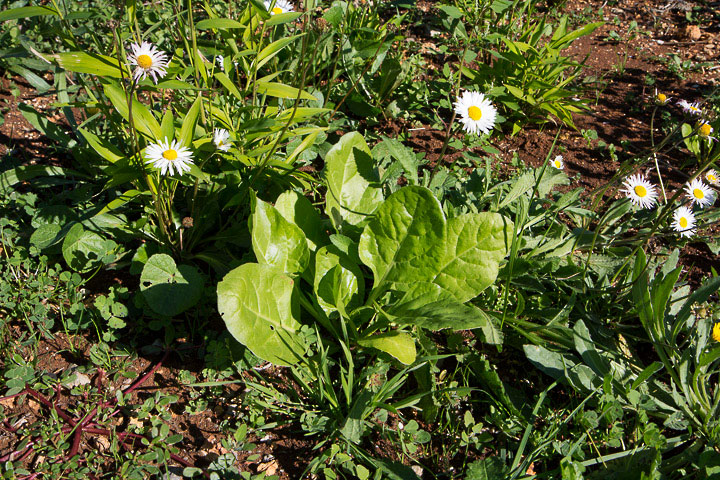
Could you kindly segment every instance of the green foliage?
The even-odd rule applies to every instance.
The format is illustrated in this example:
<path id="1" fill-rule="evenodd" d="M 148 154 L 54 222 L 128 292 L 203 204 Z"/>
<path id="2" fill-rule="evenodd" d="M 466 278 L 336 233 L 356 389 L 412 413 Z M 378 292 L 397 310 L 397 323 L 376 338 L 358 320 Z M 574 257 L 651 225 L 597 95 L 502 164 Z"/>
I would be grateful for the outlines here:
<path id="1" fill-rule="evenodd" d="M 555 29 L 543 19 L 535 23 L 529 23 L 517 37 L 497 34 L 489 38 L 495 45 L 488 50 L 493 62 L 483 63 L 477 69 L 463 68 L 463 74 L 507 108 L 514 121 L 513 133 L 518 132 L 525 118 L 541 123 L 547 121 L 548 114 L 573 127 L 572 113 L 580 112 L 584 107 L 583 102 L 575 99 L 577 91 L 572 85 L 581 72 L 582 64 L 559 54 L 577 39 L 592 32 L 603 23 L 591 23 L 571 32 L 567 31 L 568 18 L 564 15 Z"/>
<path id="2" fill-rule="evenodd" d="M 489 317 L 475 307 L 463 305 L 493 283 L 509 247 L 508 231 L 513 226 L 499 214 L 468 214 L 446 220 L 439 203 L 428 189 L 420 187 L 406 187 L 396 192 L 379 205 L 366 197 L 369 184 L 356 168 L 358 152 L 352 145 L 365 145 L 359 134 L 347 134 L 328 154 L 329 193 L 325 207 L 339 231 L 346 221 L 355 227 L 365 225 L 359 240 L 336 233 L 321 243 L 334 243 L 310 253 L 303 230 L 287 220 L 273 207 L 257 199 L 251 225 L 254 252 L 261 264 L 247 264 L 233 270 L 218 287 L 220 310 L 233 335 L 261 358 L 282 364 L 295 363 L 290 352 L 297 352 L 298 314 L 293 292 L 305 284 L 292 281 L 288 275 L 312 279 L 311 305 L 319 305 L 321 312 L 309 305 L 303 305 L 331 334 L 338 335 L 332 315 L 335 311 L 355 330 L 349 335 L 359 346 L 376 348 L 410 365 L 415 359 L 415 348 L 409 334 L 398 330 L 375 333 L 387 321 L 424 327 L 432 330 L 482 328 L 489 343 L 500 343 Z M 358 260 L 373 271 L 373 288 L 364 302 L 361 286 L 365 283 Z M 360 329 L 372 308 L 384 318 L 374 326 L 372 321 L 363 334 Z M 389 291 L 397 292 L 397 299 L 386 306 L 378 302 Z M 276 301 L 267 304 L 258 300 L 267 295 L 277 295 Z M 371 171 L 371 157 L 366 152 L 365 171 Z M 352 212 L 350 217 L 339 213 L 346 210 Z M 370 221 L 365 217 L 377 209 Z M 259 328 L 267 322 L 271 323 L 270 328 Z M 332 172 L 352 172 L 340 176 Z M 316 260 L 308 262 L 309 252 Z M 274 267 L 261 269 L 262 263 Z M 287 325 L 281 322 L 292 319 Z"/>
<path id="3" fill-rule="evenodd" d="M 218 284 L 218 309 L 230 332 L 241 343 L 245 345 L 259 357 L 280 365 L 289 365 L 297 362 L 298 358 L 304 351 L 299 333 L 299 305 L 293 279 L 277 266 L 248 263 L 233 270 Z"/>
<path id="4" fill-rule="evenodd" d="M 148 304 L 156 313 L 170 317 L 176 316 L 196 304 L 202 295 L 204 283 L 202 276 L 192 265 L 177 265 L 170 255 L 162 254 L 155 254 L 150 257 L 144 265 L 140 279 L 140 290 Z"/>
<path id="5" fill-rule="evenodd" d="M 82 426 L 64 424 L 51 407 L 41 421 L 19 426 L 5 399 L 0 405 L 0 423 L 24 445 L 34 441 L 33 473 L 25 460 L 3 462 L 3 479 L 29 476 L 161 478 L 186 446 L 174 427 L 177 414 L 211 416 L 218 421 L 222 452 L 203 469 L 191 466 L 173 470 L 187 477 L 266 478 L 240 469 L 263 461 L 249 438 L 263 442 L 279 429 L 303 436 L 304 477 L 379 479 L 442 475 L 468 479 L 545 477 L 550 478 L 658 478 L 717 474 L 719 348 L 711 333 L 718 317 L 715 276 L 691 288 L 678 253 L 684 244 L 668 223 L 677 195 L 655 211 L 642 211 L 613 192 L 623 176 L 655 157 L 627 158 L 631 145 L 607 146 L 612 161 L 623 161 L 616 178 L 596 193 L 570 187 L 572 178 L 548 165 L 528 169 L 516 158 L 508 175 L 490 138 L 448 136 L 441 153 L 412 150 L 409 131 L 387 139 L 372 127 L 395 116 L 403 128 L 447 129 L 456 91 L 478 88 L 499 107 L 499 128 L 509 118 L 514 135 L 526 124 L 558 120 L 572 127 L 572 115 L 586 107 L 578 81 L 583 65 L 562 52 L 601 24 L 584 22 L 572 28 L 558 1 L 540 13 L 531 0 L 458 1 L 423 12 L 408 3 L 309 2 L 305 11 L 270 14 L 262 2 L 204 2 L 201 9 L 128 0 L 121 9 L 108 0 L 35 6 L 19 0 L 0 13 L 0 68 L 6 76 L 21 76 L 42 95 L 54 95 L 61 120 L 29 104 L 18 104 L 22 117 L 49 141 L 57 162 L 28 166 L 14 149 L 0 160 L 0 370 L 9 396 L 32 388 L 68 407 L 77 421 L 98 410 L 92 427 L 109 431 L 110 447 L 67 455 Z M 181 398 L 162 389 L 131 396 L 122 389 L 138 375 L 138 361 L 162 350 L 185 363 L 177 375 Z M 698 135 L 698 124 L 684 119 L 668 139 L 650 144 L 661 159 L 665 145 L 684 144 L 697 163 L 696 177 L 717 162 L 717 145 Z M 172 58 L 161 81 L 132 79 L 129 44 L 142 38 Z M 151 144 L 175 140 L 192 152 L 194 165 L 185 174 L 163 175 L 145 158 Z M 62 342 L 79 366 L 59 373 L 43 371 L 41 346 Z M 695 212 L 704 227 L 719 218 L 713 209 Z M 589 149 L 597 143 L 597 131 L 582 130 Z M 217 146 L 212 135 L 220 127 L 230 138 Z M 416 31 L 432 35 L 432 45 L 416 41 Z M 144 436 L 129 450 L 126 433 Z M 442 159 L 447 147 L 463 153 Z M 94 378 L 87 385 L 74 382 L 83 375 Z M 680 71 L 695 68 L 673 59 Z M 227 328 L 217 331 L 218 312 Z"/>

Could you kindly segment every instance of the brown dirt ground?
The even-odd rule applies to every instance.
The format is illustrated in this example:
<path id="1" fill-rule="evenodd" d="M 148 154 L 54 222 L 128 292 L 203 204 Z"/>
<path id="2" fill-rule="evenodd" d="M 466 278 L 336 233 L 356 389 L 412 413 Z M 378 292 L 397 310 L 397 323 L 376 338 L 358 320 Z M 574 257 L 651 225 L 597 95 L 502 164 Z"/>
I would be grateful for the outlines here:
<path id="1" fill-rule="evenodd" d="M 577 184 L 591 190 L 603 185 L 615 175 L 618 165 L 599 153 L 596 140 L 589 148 L 580 131 L 584 129 L 596 129 L 599 140 L 617 145 L 619 154 L 635 155 L 649 146 L 648 132 L 651 110 L 645 101 L 653 92 L 645 83 L 646 74 L 655 77 L 659 89 L 676 99 L 697 100 L 719 83 L 720 69 L 716 66 L 689 73 L 683 81 L 674 76 L 657 60 L 658 56 L 674 53 L 697 62 L 717 62 L 720 57 L 720 34 L 717 23 L 700 24 L 697 31 L 687 30 L 682 7 L 686 5 L 713 8 L 704 2 L 661 2 L 645 0 L 626 0 L 615 6 L 604 6 L 606 24 L 589 37 L 578 40 L 568 52 L 580 60 L 588 54 L 586 73 L 607 82 L 597 101 L 592 103 L 588 112 L 575 118 L 578 130 L 564 129 L 558 143 L 569 176 L 577 179 Z M 227 387 L 226 396 L 200 414 L 192 415 L 183 412 L 189 400 L 188 392 L 177 380 L 178 371 L 185 368 L 197 373 L 203 366 L 173 354 L 151 379 L 133 394 L 133 401 L 140 403 L 157 389 L 180 397 L 172 409 L 171 432 L 183 434 L 185 439 L 179 446 L 181 456 L 203 467 L 226 450 L 220 445 L 219 419 L 236 410 L 241 387 Z M 69 160 L 59 157 L 49 140 L 43 137 L 30 126 L 17 109 L 18 102 L 28 102 L 61 126 L 65 126 L 61 113 L 50 108 L 52 96 L 36 96 L 24 80 L 2 78 L 0 82 L 0 107 L 6 121 L 0 127 L 0 156 L 12 149 L 13 155 L 28 163 L 62 164 Z M 261 454 L 257 461 L 249 462 L 246 455 L 238 457 L 238 468 L 255 472 L 264 470 L 285 480 L 296 478 L 305 466 L 302 453 L 309 453 L 314 443 L 286 427 L 272 432 L 269 439 L 250 438 L 258 447 L 247 454 Z M 514 137 L 500 138 L 495 145 L 503 154 L 503 168 L 509 169 L 513 153 L 529 165 L 538 166 L 547 155 L 556 133 L 555 127 L 550 124 L 541 128 L 529 127 Z M 64 353 L 69 351 L 68 338 L 59 333 L 55 340 L 41 341 L 38 351 L 38 366 L 48 372 L 60 372 L 74 363 L 89 364 L 88 351 L 91 341 L 77 336 L 73 340 L 81 345 L 79 356 L 74 357 Z M 410 145 L 417 151 L 423 151 L 431 162 L 437 161 L 444 139 L 444 132 L 427 127 L 417 130 L 398 121 L 377 127 L 390 135 L 408 130 Z M 32 402 L 13 401 L 3 402 L 12 419 L 32 422 L 47 417 L 47 412 Z M 701 244 L 690 244 L 683 252 L 684 265 L 713 265 L 720 271 L 718 259 Z M 683 160 L 674 153 L 662 159 L 663 175 L 671 180 L 671 188 L 677 188 L 685 179 L 676 167 Z M 568 14 L 595 11 L 608 2 L 597 0 L 570 0 L 564 7 Z M 638 23 L 639 34 L 629 41 L 616 43 L 605 40 L 611 30 L 623 33 L 629 31 L 632 20 Z M 0 427 L 0 457 L 19 440 L 7 429 Z M 145 372 L 158 358 L 141 356 L 131 363 L 135 372 Z M 399 459 L 391 445 L 378 440 L 377 452 Z M 57 397 L 60 405 L 66 407 L 79 400 L 60 390 Z M 103 294 L 108 285 L 125 279 L 110 276 L 94 285 Z M 101 448 L 93 437 L 88 435 L 81 449 Z M 432 2 L 421 1 L 418 6 L 431 16 L 435 7 Z M 638 151 L 624 152 L 619 143 L 628 140 Z M 123 388 L 127 382 L 109 382 L 103 389 Z M 444 161 L 453 161 L 460 153 L 449 152 Z M 130 418 L 121 418 L 120 428 L 129 424 Z M 17 85 L 17 97 L 12 94 L 12 84 Z M 671 104 L 670 109 L 677 114 L 677 107 Z M 95 373 L 90 381 L 98 381 Z M 624 68 L 616 68 L 623 61 Z"/>

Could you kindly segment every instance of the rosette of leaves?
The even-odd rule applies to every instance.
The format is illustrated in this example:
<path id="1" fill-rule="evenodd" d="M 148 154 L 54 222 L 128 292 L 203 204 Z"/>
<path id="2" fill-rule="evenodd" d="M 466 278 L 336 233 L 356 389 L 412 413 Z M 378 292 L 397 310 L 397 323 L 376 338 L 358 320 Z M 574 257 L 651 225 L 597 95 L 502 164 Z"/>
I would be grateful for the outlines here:
<path id="1" fill-rule="evenodd" d="M 254 198 L 250 225 L 253 249 L 258 262 L 243 265 L 231 271 L 217 286 L 219 310 L 231 334 L 259 357 L 279 365 L 295 364 L 304 354 L 307 348 L 300 330 L 308 317 L 319 323 L 338 341 L 347 338 L 352 348 L 380 350 L 406 364 L 414 363 L 416 356 L 414 329 L 477 329 L 488 343 L 501 343 L 501 335 L 488 315 L 469 302 L 495 281 L 500 263 L 507 254 L 512 223 L 497 213 L 471 213 L 447 219 L 439 202 L 427 188 L 416 186 L 404 187 L 385 199 L 368 147 L 360 133 L 348 133 L 327 154 L 324 174 L 327 188 L 324 218 L 306 198 L 295 192 L 285 192 L 272 204 Z"/>

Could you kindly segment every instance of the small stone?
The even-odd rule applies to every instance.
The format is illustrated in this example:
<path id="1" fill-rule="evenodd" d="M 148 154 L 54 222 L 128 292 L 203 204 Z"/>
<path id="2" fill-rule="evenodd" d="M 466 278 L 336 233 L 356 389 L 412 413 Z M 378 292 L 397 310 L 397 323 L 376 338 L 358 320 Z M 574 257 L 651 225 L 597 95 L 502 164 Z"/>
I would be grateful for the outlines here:
<path id="1" fill-rule="evenodd" d="M 103 452 L 107 451 L 110 447 L 110 442 L 108 438 L 104 436 L 100 435 L 95 438 L 95 441 L 99 451 Z"/>
<path id="2" fill-rule="evenodd" d="M 258 465 L 258 472 L 265 472 L 266 476 L 270 476 L 275 474 L 278 470 L 279 466 L 276 460 L 273 460 L 267 463 L 263 463 Z"/>
<path id="3" fill-rule="evenodd" d="M 90 384 L 90 378 L 86 375 L 77 371 L 78 367 L 73 365 L 70 369 L 71 378 L 73 378 L 64 385 L 68 388 L 71 389 L 78 386 Z M 72 376 L 74 373 L 74 377 Z"/>
<path id="4" fill-rule="evenodd" d="M 422 477 L 424 471 L 422 467 L 418 465 L 415 465 L 411 467 L 411 468 L 415 474 L 419 477 Z"/>
<path id="5" fill-rule="evenodd" d="M 684 37 L 692 41 L 695 41 L 700 39 L 702 35 L 700 28 L 696 25 L 689 25 L 685 27 L 684 33 Z"/>

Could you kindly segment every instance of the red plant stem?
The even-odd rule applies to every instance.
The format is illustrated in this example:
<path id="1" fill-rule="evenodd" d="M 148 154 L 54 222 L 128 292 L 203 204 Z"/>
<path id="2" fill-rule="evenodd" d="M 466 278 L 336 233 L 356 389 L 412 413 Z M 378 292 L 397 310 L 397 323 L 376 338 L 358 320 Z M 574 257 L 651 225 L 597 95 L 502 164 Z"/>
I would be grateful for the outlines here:
<path id="1" fill-rule="evenodd" d="M 130 436 L 133 448 L 135 445 L 135 440 L 140 440 L 145 439 L 151 441 L 147 437 L 142 435 L 128 432 L 115 432 L 124 448 L 128 448 L 125 438 Z M 110 430 L 91 427 L 87 427 L 83 430 L 88 433 L 97 434 L 111 437 L 112 433 Z M 185 467 L 194 467 L 194 464 L 191 463 L 179 456 L 171 453 L 170 458 Z M 209 477 L 208 473 L 203 472 L 204 476 Z"/>
<path id="2" fill-rule="evenodd" d="M 42 395 L 36 391 L 30 388 L 25 388 L 26 392 L 35 398 L 44 405 L 51 409 L 56 411 L 58 415 L 62 418 L 73 427 L 75 426 L 75 422 L 66 412 L 56 405 L 47 399 Z"/>
<path id="3" fill-rule="evenodd" d="M 112 431 L 96 427 L 97 423 L 90 423 L 96 415 L 99 408 L 105 408 L 116 403 L 116 397 L 112 401 L 104 402 L 97 406 L 83 418 L 79 420 L 72 419 L 65 411 L 36 391 L 30 388 L 26 388 L 16 394 L 0 398 L 1 401 L 25 394 L 29 394 L 47 407 L 55 411 L 63 419 L 70 425 L 61 428 L 61 433 L 67 434 L 74 431 L 73 442 L 68 458 L 75 456 L 78 452 L 83 432 L 111 437 Z M 152 376 L 162 365 L 169 355 L 170 350 L 166 350 L 162 359 L 145 374 L 129 387 L 122 392 L 125 396 L 138 388 Z M 136 440 L 150 440 L 145 436 L 128 432 L 115 432 L 122 447 L 129 450 L 135 447 Z M 31 453 L 36 443 L 40 441 L 40 437 L 36 437 L 27 444 L 25 448 L 14 461 L 21 461 Z M 193 463 L 187 461 L 178 455 L 170 453 L 170 458 L 184 467 L 195 467 Z M 19 452 L 14 451 L 0 458 L 0 463 L 10 460 Z M 34 480 L 41 473 L 35 473 L 22 479 L 24 480 Z M 5 421 L 6 425 L 13 432 L 17 431 Z M 208 472 L 202 472 L 204 477 L 209 478 Z M 126 440 L 127 436 L 131 439 L 129 446 Z M 110 416 L 114 415 L 118 410 L 116 409 Z"/>
<path id="4" fill-rule="evenodd" d="M 82 423 L 77 425 L 75 431 L 73 435 L 73 440 L 71 448 L 67 458 L 72 458 L 78 453 L 81 439 L 82 437 L 83 427 Z"/>
<path id="5" fill-rule="evenodd" d="M 19 457 L 22 453 L 23 456 L 27 450 L 31 450 L 32 446 L 26 448 L 26 450 L 19 452 L 16 450 L 5 455 L 1 457 L 0 458 L 0 463 L 3 463 L 9 461 L 16 461 L 12 459 L 15 454 L 16 456 L 16 453 Z"/>
<path id="6" fill-rule="evenodd" d="M 166 350 L 160 361 L 144 375 L 129 387 L 122 392 L 123 395 L 130 393 L 136 389 L 141 385 L 160 368 L 169 355 L 171 350 Z M 81 426 L 84 427 L 94 418 L 97 413 L 99 407 L 95 407 L 81 422 Z M 117 396 L 110 401 L 101 403 L 99 408 L 106 408 L 116 403 L 117 401 Z M 117 412 L 113 412 L 111 416 L 115 414 Z"/>
<path id="7" fill-rule="evenodd" d="M 24 389 L 19 392 L 12 395 L 4 396 L 5 397 L 0 397 L 0 401 L 2 401 L 14 398 L 24 394 L 27 393 L 26 389 Z"/>
<path id="8" fill-rule="evenodd" d="M 125 395 L 130 393 L 136 389 L 142 384 L 160 368 L 165 360 L 167 359 L 170 353 L 170 350 L 166 350 L 163 356 L 159 362 L 149 371 L 139 379 L 132 385 L 123 391 L 124 396 Z"/>
<path id="9" fill-rule="evenodd" d="M 4 428 L 5 428 L 12 433 L 16 433 L 18 429 L 14 428 L 9 422 L 6 418 L 3 422 Z"/>
<path id="10" fill-rule="evenodd" d="M 34 447 L 34 445 L 40 441 L 41 437 L 38 436 L 32 439 L 26 446 L 26 450 L 23 451 L 21 457 L 15 458 L 14 460 L 12 459 L 14 455 L 18 454 L 18 451 L 14 451 L 1 457 L 0 458 L 0 463 L 3 463 L 7 461 L 18 461 L 18 459 L 26 457 L 29 453 Z M 72 431 L 72 427 L 66 426 L 61 428 L 61 433 L 68 433 Z"/>

